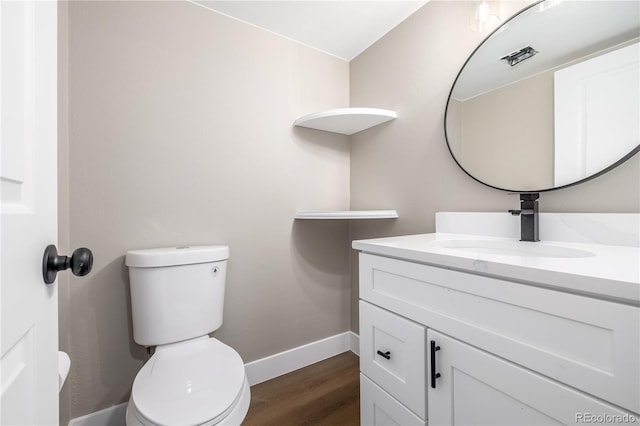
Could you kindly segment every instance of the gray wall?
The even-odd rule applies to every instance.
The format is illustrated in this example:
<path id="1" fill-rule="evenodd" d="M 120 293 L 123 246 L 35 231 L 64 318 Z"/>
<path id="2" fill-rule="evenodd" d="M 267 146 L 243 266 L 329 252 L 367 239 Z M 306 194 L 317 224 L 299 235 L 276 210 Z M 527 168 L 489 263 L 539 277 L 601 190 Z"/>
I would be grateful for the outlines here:
<path id="1" fill-rule="evenodd" d="M 349 63 L 332 57 L 187 2 L 69 2 L 68 6 L 68 152 L 63 109 L 61 113 L 61 241 L 68 234 L 67 247 L 90 246 L 95 256 L 94 270 L 89 276 L 60 283 L 60 348 L 70 353 L 72 368 L 62 399 L 61 422 L 126 401 L 133 380 L 147 355 L 132 339 L 128 276 L 123 257 L 127 250 L 154 247 L 224 243 L 231 246 L 223 327 L 214 335 L 240 352 L 245 363 L 350 329 L 348 223 L 294 222 L 296 210 L 349 208 L 349 154 L 348 137 L 292 127 L 292 122 L 302 114 L 348 105 Z M 61 52 L 65 49 L 64 4 L 61 8 Z M 65 104 L 66 80 L 61 76 L 61 104 Z M 59 65 L 64 74 L 67 63 Z"/>
<path id="2" fill-rule="evenodd" d="M 351 137 L 351 208 L 396 208 L 400 216 L 398 220 L 352 222 L 351 239 L 433 232 L 435 211 L 505 211 L 519 206 L 518 196 L 492 189 L 474 181 L 461 171 L 450 156 L 446 146 L 443 127 L 444 111 L 451 84 L 467 57 L 486 35 L 471 31 L 469 27 L 470 2 L 431 1 L 351 62 L 350 90 L 351 106 L 372 106 L 396 110 L 399 118 L 389 123 Z M 640 156 L 636 155 L 624 165 L 597 179 L 569 189 L 541 194 L 540 210 L 550 212 L 640 212 Z M 358 331 L 357 254 L 352 250 L 352 330 Z M 504 1 L 503 5 L 513 13 L 525 3 Z"/>
<path id="3" fill-rule="evenodd" d="M 461 135 L 462 157 L 456 157 L 469 173 L 494 186 L 531 190 L 554 187 L 554 74 L 550 71 L 493 90 L 461 102 L 462 127 L 459 131 Z M 447 133 L 450 142 L 456 137 L 448 131 L 452 128 L 448 126 Z"/>
<path id="4" fill-rule="evenodd" d="M 69 184 L 68 177 L 69 173 L 68 132 L 69 121 L 68 112 L 68 3 L 62 0 L 58 5 L 58 251 L 63 254 L 69 254 Z M 69 274 L 62 273 L 57 276 L 59 307 L 58 311 L 59 323 L 59 348 L 68 352 L 70 345 L 69 320 Z M 60 393 L 59 406 L 60 424 L 67 424 L 69 418 L 69 412 L 71 393 L 70 393 L 72 377 L 68 377 Z"/>

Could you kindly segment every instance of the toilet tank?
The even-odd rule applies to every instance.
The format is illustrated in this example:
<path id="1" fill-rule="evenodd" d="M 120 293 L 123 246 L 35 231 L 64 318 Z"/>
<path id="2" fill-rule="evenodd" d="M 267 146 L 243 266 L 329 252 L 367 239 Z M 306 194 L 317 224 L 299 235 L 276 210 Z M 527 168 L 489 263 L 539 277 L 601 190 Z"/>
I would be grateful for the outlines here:
<path id="1" fill-rule="evenodd" d="M 125 262 L 129 271 L 133 330 L 134 339 L 139 345 L 152 346 L 168 344 L 206 335 L 218 329 L 222 323 L 227 261 L 229 254 L 229 246 L 216 245 L 212 246 L 180 247 L 127 251 Z"/>

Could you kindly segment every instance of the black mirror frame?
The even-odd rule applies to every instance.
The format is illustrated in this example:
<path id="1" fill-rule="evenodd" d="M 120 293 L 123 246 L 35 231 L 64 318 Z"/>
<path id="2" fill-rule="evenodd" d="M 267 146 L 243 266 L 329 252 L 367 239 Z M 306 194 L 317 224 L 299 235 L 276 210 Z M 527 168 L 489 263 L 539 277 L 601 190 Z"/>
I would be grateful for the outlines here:
<path id="1" fill-rule="evenodd" d="M 499 190 L 511 193 L 534 193 L 547 192 L 566 188 L 581 184 L 596 178 L 614 169 L 636 155 L 640 150 L 640 144 L 614 163 L 598 172 L 580 180 L 567 184 L 561 186 L 543 189 L 529 189 L 525 190 L 521 189 L 508 189 L 495 186 L 482 181 L 471 174 L 464 168 L 456 158 L 449 143 L 449 138 L 447 132 L 447 115 L 452 95 L 456 84 L 467 64 L 478 50 L 496 33 L 504 26 L 522 14 L 542 3 L 547 0 L 539 0 L 518 12 L 504 22 L 483 39 L 483 40 L 472 52 L 465 61 L 453 82 L 446 102 L 444 117 L 444 132 L 448 150 L 453 160 L 464 173 L 474 180 L 486 186 Z"/>

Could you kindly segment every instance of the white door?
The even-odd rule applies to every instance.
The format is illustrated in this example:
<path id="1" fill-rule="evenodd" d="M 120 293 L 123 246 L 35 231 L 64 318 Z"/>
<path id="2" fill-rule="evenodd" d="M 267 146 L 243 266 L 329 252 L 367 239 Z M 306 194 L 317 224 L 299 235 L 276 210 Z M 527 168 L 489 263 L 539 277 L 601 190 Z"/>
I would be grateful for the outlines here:
<path id="1" fill-rule="evenodd" d="M 57 284 L 44 285 L 41 264 L 45 246 L 57 243 L 57 5 L 55 1 L 0 1 L 0 158 L 0 181 L 1 217 L 0 235 L 1 279 L 0 284 L 1 350 L 0 373 L 1 382 L 0 423 L 4 425 L 23 424 L 34 425 L 58 423 L 57 334 Z"/>
<path id="2" fill-rule="evenodd" d="M 478 349 L 429 329 L 427 333 L 428 345 L 433 341 L 438 349 L 429 353 L 428 398 L 429 426 L 452 425 L 488 425 L 495 426 L 584 424 L 588 415 L 601 415 L 616 419 L 631 418 L 630 414 L 593 397 Z M 432 379 L 432 373 L 440 373 L 439 377 Z M 435 353 L 435 362 L 430 362 Z M 435 370 L 430 368 L 435 364 Z"/>
<path id="3" fill-rule="evenodd" d="M 556 186 L 568 184 L 592 175 L 613 164 L 640 144 L 640 129 L 639 125 L 640 107 L 640 43 L 633 44 L 562 69 L 554 73 L 555 156 L 554 182 Z"/>

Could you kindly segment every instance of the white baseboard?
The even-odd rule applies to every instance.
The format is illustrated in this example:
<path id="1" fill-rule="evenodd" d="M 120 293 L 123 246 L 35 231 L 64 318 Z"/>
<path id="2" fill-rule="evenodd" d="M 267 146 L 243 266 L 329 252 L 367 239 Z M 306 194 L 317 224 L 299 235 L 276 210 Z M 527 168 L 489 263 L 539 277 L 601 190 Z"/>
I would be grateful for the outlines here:
<path id="1" fill-rule="evenodd" d="M 69 426 L 125 426 L 126 408 L 128 403 L 122 403 L 84 416 L 72 419 L 69 423 Z"/>
<path id="2" fill-rule="evenodd" d="M 350 332 L 351 337 L 350 346 L 350 351 L 359 356 L 360 355 L 359 350 L 359 335 L 356 334 L 352 332 Z"/>
<path id="3" fill-rule="evenodd" d="M 349 331 L 301 346 L 279 353 L 245 364 L 245 368 L 250 385 L 254 385 L 288 373 L 347 351 L 351 351 L 357 354 L 358 342 L 358 336 Z"/>
<path id="4" fill-rule="evenodd" d="M 251 386 L 288 373 L 342 353 L 350 351 L 359 356 L 359 336 L 349 331 L 320 340 L 245 364 L 245 370 Z M 71 420 L 68 426 L 124 426 L 127 402 L 80 417 Z"/>

